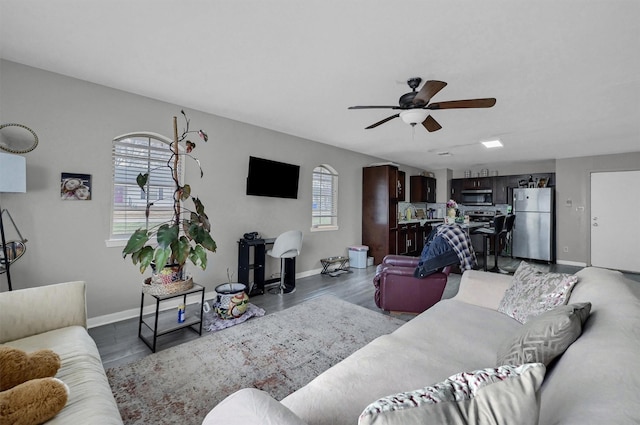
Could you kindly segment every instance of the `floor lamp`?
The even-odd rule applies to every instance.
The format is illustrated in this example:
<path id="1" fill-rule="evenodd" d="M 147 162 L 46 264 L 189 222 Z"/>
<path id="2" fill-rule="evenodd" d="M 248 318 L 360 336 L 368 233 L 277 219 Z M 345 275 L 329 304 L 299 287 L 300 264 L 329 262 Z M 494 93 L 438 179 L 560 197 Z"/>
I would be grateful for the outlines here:
<path id="1" fill-rule="evenodd" d="M 25 157 L 19 155 L 0 153 L 0 193 L 22 193 L 26 192 L 26 162 Z M 0 263 L 0 271 L 6 272 L 7 276 L 9 292 L 12 288 L 10 270 L 11 260 L 9 256 L 9 249 L 6 242 L 3 215 L 7 212 L 8 217 L 13 221 L 7 210 L 3 210 L 0 205 L 0 236 L 1 238 L 3 259 Z"/>

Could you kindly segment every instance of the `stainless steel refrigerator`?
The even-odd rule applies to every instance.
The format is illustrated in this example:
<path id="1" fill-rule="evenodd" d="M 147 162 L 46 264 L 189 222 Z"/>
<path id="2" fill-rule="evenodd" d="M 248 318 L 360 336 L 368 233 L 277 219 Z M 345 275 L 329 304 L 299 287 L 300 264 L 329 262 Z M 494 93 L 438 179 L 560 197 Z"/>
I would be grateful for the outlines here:
<path id="1" fill-rule="evenodd" d="M 513 257 L 555 262 L 555 215 L 554 188 L 515 188 L 513 192 L 513 212 L 516 216 L 512 234 Z"/>

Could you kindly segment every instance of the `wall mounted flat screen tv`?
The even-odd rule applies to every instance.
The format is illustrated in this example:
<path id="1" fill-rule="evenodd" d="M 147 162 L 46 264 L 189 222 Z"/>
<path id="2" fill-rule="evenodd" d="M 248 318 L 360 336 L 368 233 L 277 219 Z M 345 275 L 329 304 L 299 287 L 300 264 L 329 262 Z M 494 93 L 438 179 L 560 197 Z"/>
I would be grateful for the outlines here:
<path id="1" fill-rule="evenodd" d="M 300 166 L 251 156 L 250 155 L 247 181 L 246 194 L 249 195 L 297 199 Z"/>

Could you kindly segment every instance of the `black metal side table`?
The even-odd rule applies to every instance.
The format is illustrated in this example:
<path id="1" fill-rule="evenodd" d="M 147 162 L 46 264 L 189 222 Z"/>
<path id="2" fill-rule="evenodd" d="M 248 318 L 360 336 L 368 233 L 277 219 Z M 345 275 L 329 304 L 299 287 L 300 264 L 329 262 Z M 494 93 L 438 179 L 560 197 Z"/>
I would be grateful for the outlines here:
<path id="1" fill-rule="evenodd" d="M 145 293 L 142 291 L 141 300 L 138 335 L 141 340 L 155 353 L 157 340 L 158 337 L 183 328 L 188 328 L 202 336 L 203 314 L 202 307 L 204 303 L 205 288 L 195 283 L 191 289 L 167 295 L 156 295 L 150 294 L 156 301 L 156 307 L 154 313 L 143 315 Z M 178 309 L 169 309 L 160 313 L 160 303 L 167 300 L 178 298 L 183 297 L 182 301 L 185 306 L 185 318 L 184 322 L 178 322 Z M 201 293 L 201 298 L 199 306 L 187 306 L 186 301 L 187 295 Z M 142 334 L 142 326 L 145 325 L 153 334 L 152 338 L 148 338 Z M 199 312 L 194 312 L 193 309 L 199 309 Z"/>

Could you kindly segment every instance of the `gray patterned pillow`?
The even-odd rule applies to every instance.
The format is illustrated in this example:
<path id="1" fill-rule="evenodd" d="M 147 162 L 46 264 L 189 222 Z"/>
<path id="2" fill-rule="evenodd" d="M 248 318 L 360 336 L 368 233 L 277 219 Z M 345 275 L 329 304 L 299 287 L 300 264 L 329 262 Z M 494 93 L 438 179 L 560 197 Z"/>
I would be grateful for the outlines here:
<path id="1" fill-rule="evenodd" d="M 573 286 L 578 282 L 578 276 L 560 273 L 545 273 L 522 260 L 513 277 L 512 284 L 506 291 L 498 307 L 498 311 L 504 313 L 522 323 L 526 323 L 530 316 L 535 316 L 559 306 L 567 303 Z"/>
<path id="2" fill-rule="evenodd" d="M 429 423 L 455 425 L 480 424 L 511 425 L 516 417 L 519 425 L 538 424 L 539 410 L 537 392 L 543 381 L 546 370 L 545 366 L 539 363 L 516 366 L 507 365 L 496 368 L 490 368 L 456 374 L 443 381 L 432 386 L 413 391 L 395 394 L 378 400 L 367 407 L 359 417 L 358 425 L 421 425 Z"/>
<path id="3" fill-rule="evenodd" d="M 544 313 L 529 320 L 515 335 L 508 338 L 502 343 L 497 353 L 497 365 L 519 365 L 525 363 L 542 363 L 548 366 L 552 360 L 563 353 L 581 334 L 583 325 L 589 315 L 591 308 L 591 303 L 586 302 L 561 306 L 553 310 Z"/>

